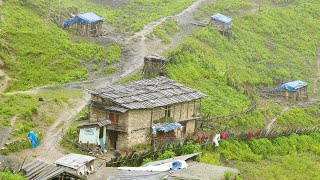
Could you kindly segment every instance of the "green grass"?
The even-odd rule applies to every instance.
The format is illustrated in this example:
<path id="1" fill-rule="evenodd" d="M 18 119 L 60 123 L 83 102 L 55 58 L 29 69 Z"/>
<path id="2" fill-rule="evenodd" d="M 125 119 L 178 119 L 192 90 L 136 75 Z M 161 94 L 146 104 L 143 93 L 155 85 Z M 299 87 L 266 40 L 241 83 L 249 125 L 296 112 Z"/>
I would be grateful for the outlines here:
<path id="1" fill-rule="evenodd" d="M 108 64 L 114 62 L 119 62 L 121 57 L 121 48 L 119 44 L 114 43 L 112 44 L 108 47 L 107 53 L 108 51 L 107 55 L 107 59 L 106 60 Z"/>
<path id="2" fill-rule="evenodd" d="M 107 6 L 104 6 L 94 3 L 83 0 L 79 0 L 75 1 L 71 0 L 63 0 L 65 1 L 60 1 L 61 5 L 62 18 L 68 18 L 67 14 L 71 12 L 75 14 L 82 12 L 93 12 L 100 16 L 104 18 L 105 22 L 112 25 L 119 32 L 131 34 L 140 30 L 147 24 L 150 22 L 155 21 L 163 17 L 173 15 L 178 13 L 185 9 L 192 4 L 195 0 L 181 0 L 177 1 L 159 0 L 132 0 L 124 7 L 116 9 L 112 9 Z M 39 0 L 35 0 L 35 1 L 27 3 L 31 6 L 41 7 L 42 10 L 41 14 L 48 14 L 44 10 L 54 9 L 57 12 L 59 8 L 59 1 L 48 2 L 44 2 Z"/>
<path id="3" fill-rule="evenodd" d="M 311 107 L 305 110 L 300 108 L 294 108 L 287 111 L 281 116 L 278 118 L 275 124 L 278 126 L 283 127 L 293 126 L 296 127 L 296 126 L 303 127 L 313 127 L 317 125 L 320 125 L 320 117 L 318 117 L 318 114 L 313 114 L 311 113 L 315 110 L 316 113 L 320 112 L 319 111 L 319 106 L 314 106 L 316 107 Z M 308 113 L 309 111 L 309 115 Z"/>
<path id="4" fill-rule="evenodd" d="M 59 108 L 65 108 L 65 103 L 70 107 L 71 99 L 78 98 L 82 96 L 82 92 L 76 91 L 50 90 L 43 90 L 36 94 L 13 94 L 15 95 L 0 94 L 0 126 L 10 126 L 11 118 L 16 117 L 16 120 L 13 126 L 13 131 L 12 138 L 17 139 L 26 137 L 26 133 L 31 130 L 35 130 L 42 131 L 41 127 L 46 126 L 50 126 L 55 120 L 55 115 Z M 43 98 L 44 101 L 38 101 L 39 98 Z"/>
<path id="5" fill-rule="evenodd" d="M 76 43 L 72 41 L 68 33 L 54 24 L 54 23 L 38 14 L 37 8 L 21 4 L 13 0 L 9 0 L 2 3 L 2 10 L 4 19 L 0 25 L 0 39 L 2 42 L 0 46 L 0 58 L 3 60 L 11 78 L 13 79 L 9 85 L 6 91 L 25 90 L 33 87 L 54 84 L 58 84 L 78 80 L 86 79 L 88 75 L 84 63 L 89 61 L 102 62 L 105 56 L 106 52 L 102 46 L 94 45 L 89 43 L 81 42 Z"/>
<path id="6" fill-rule="evenodd" d="M 161 39 L 164 44 L 169 44 L 170 42 L 170 34 L 171 36 L 180 31 L 180 27 L 178 25 L 176 20 L 172 19 L 169 19 L 165 21 L 160 25 L 155 27 L 152 32 L 151 34 L 152 34 L 156 37 L 160 39 Z"/>
<path id="7" fill-rule="evenodd" d="M 320 167 L 319 158 L 320 148 L 319 133 L 314 133 L 309 135 L 299 135 L 293 134 L 287 137 L 279 137 L 271 140 L 266 138 L 258 139 L 253 139 L 249 141 L 222 141 L 219 147 L 208 150 L 204 150 L 204 153 L 199 157 L 200 162 L 217 165 L 223 165 L 232 166 L 239 169 L 241 172 L 241 177 L 245 179 L 319 179 L 320 173 L 316 170 Z"/>
<path id="8" fill-rule="evenodd" d="M 0 180 L 9 180 L 7 179 L 14 180 L 26 180 L 27 178 L 19 174 L 15 174 L 10 172 L 0 172 Z"/>
<path id="9" fill-rule="evenodd" d="M 169 77 L 203 92 L 210 96 L 204 99 L 203 108 L 204 112 L 209 112 L 213 115 L 225 114 L 231 112 L 239 111 L 248 105 L 250 101 L 241 91 L 242 87 L 260 88 L 265 90 L 276 86 L 281 80 L 288 81 L 299 79 L 308 82 L 312 87 L 314 82 L 310 79 L 315 75 L 316 59 L 316 52 L 319 47 L 320 27 L 318 21 L 320 5 L 304 4 L 306 5 L 294 7 L 292 6 L 267 9 L 251 14 L 246 15 L 241 18 L 234 17 L 233 30 L 233 40 L 229 40 L 223 36 L 215 29 L 210 26 L 197 31 L 174 50 L 168 52 L 168 57 L 172 57 L 168 66 Z M 240 92 L 233 89 L 227 84 L 234 84 L 240 88 Z M 309 88 L 309 93 L 313 89 Z"/>

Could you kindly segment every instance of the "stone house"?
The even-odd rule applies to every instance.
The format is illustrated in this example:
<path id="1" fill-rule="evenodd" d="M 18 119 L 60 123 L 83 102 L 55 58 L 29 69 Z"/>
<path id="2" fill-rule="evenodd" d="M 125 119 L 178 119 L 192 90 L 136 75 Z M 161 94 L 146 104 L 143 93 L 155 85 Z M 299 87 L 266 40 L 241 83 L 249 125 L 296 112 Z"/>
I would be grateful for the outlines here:
<path id="1" fill-rule="evenodd" d="M 206 97 L 206 95 L 193 89 L 178 83 L 165 77 L 156 77 L 158 78 L 148 79 L 97 89 L 91 89 L 86 91 L 91 95 L 89 118 L 91 122 L 110 120 L 111 124 L 106 127 L 106 145 L 107 149 L 122 149 L 134 146 L 140 144 L 150 143 L 153 138 L 151 132 L 154 125 L 164 125 L 168 127 L 173 127 L 168 134 L 178 139 L 182 139 L 194 135 L 197 121 L 200 117 L 201 103 L 201 98 Z M 183 126 L 180 131 L 174 128 Z M 156 135 L 160 136 L 163 132 Z M 175 126 L 180 123 L 181 126 Z"/>

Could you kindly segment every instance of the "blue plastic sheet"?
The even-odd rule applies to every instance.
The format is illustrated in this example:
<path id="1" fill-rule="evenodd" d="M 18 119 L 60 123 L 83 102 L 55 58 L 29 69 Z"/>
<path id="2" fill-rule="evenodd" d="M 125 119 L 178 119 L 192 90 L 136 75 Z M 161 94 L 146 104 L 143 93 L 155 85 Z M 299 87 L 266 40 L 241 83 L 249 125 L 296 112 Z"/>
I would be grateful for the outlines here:
<path id="1" fill-rule="evenodd" d="M 230 24 L 232 21 L 233 20 L 229 17 L 221 14 L 216 14 L 212 16 L 211 15 L 211 19 L 221 22 L 226 24 Z"/>
<path id="2" fill-rule="evenodd" d="M 80 14 L 76 16 L 72 19 L 71 19 L 64 21 L 64 27 L 66 27 L 76 23 L 76 22 L 87 23 L 92 23 L 100 21 L 104 20 L 103 19 L 97 15 L 91 12 L 88 13 Z"/>
<path id="3" fill-rule="evenodd" d="M 172 169 L 175 170 L 181 168 L 182 164 L 180 161 L 176 161 L 172 163 Z"/>
<path id="4" fill-rule="evenodd" d="M 34 148 L 38 146 L 38 143 L 36 135 L 33 131 L 29 131 L 31 132 L 28 132 L 28 138 L 30 139 L 32 146 L 32 148 Z"/>
<path id="5" fill-rule="evenodd" d="M 104 139 L 102 138 L 100 138 L 99 141 L 100 145 L 100 149 L 103 150 L 105 149 Z"/>
<path id="6" fill-rule="evenodd" d="M 166 133 L 173 130 L 181 128 L 183 126 L 179 123 L 175 122 L 176 123 L 158 123 L 153 125 L 152 128 L 152 133 L 154 136 L 157 132 L 162 131 Z"/>
<path id="7" fill-rule="evenodd" d="M 295 81 L 294 81 L 283 84 L 280 86 L 275 88 L 273 91 L 277 91 L 284 90 L 284 89 L 292 92 L 296 92 L 298 89 L 303 87 L 308 86 L 308 84 L 299 80 Z"/>

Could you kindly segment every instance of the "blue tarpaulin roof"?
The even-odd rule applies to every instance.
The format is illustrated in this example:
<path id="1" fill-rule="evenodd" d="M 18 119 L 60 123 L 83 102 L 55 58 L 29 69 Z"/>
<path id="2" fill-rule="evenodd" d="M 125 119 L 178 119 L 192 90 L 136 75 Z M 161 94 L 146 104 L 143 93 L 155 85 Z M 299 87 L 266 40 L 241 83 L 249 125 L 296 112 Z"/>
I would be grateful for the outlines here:
<path id="1" fill-rule="evenodd" d="M 288 90 L 292 92 L 294 92 L 298 89 L 302 87 L 308 86 L 308 84 L 299 80 L 295 81 L 294 81 L 283 84 L 282 85 L 275 88 L 274 91 L 284 90 L 284 89 Z"/>
<path id="2" fill-rule="evenodd" d="M 103 19 L 97 15 L 91 12 L 88 13 L 80 14 L 76 16 L 72 19 L 71 19 L 64 21 L 64 27 L 66 27 L 70 25 L 77 23 L 75 22 L 88 23 L 94 23 L 100 21 L 104 20 Z"/>
<path id="3" fill-rule="evenodd" d="M 154 134 L 154 136 L 157 132 L 162 131 L 166 133 L 173 130 L 181 128 L 183 126 L 179 123 L 175 122 L 176 123 L 158 123 L 153 125 L 152 128 L 152 134 Z"/>
<path id="4" fill-rule="evenodd" d="M 212 16 L 211 15 L 211 19 L 221 22 L 226 24 L 230 24 L 232 20 L 230 17 L 220 14 L 216 14 Z"/>

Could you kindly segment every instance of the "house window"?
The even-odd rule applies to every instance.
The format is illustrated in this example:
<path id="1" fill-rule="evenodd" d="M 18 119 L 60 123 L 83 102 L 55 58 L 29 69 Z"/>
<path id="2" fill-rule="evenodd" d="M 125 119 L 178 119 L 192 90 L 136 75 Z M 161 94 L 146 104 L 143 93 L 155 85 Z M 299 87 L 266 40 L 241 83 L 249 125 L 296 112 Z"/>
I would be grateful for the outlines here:
<path id="1" fill-rule="evenodd" d="M 165 117 L 167 118 L 171 117 L 171 106 L 166 106 L 165 109 Z"/>
<path id="2" fill-rule="evenodd" d="M 114 124 L 118 124 L 119 120 L 119 115 L 120 114 L 116 113 L 109 112 L 109 118 L 113 125 Z"/>

